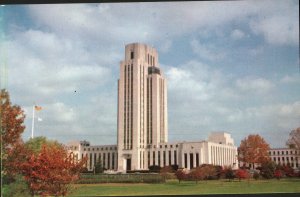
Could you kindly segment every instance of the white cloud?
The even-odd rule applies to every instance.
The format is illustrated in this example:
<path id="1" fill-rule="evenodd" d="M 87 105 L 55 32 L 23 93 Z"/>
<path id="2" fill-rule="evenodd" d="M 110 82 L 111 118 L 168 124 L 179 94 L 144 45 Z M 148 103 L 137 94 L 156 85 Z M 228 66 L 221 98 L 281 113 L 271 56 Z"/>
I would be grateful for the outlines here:
<path id="1" fill-rule="evenodd" d="M 291 75 L 286 75 L 279 81 L 286 84 L 292 84 L 296 83 L 295 84 L 299 83 L 300 85 L 300 75 L 298 74 L 295 74 Z"/>
<path id="2" fill-rule="evenodd" d="M 200 42 L 196 40 L 192 40 L 191 43 L 190 42 L 193 52 L 200 56 L 201 58 L 210 60 L 211 61 L 221 60 L 225 58 L 226 57 L 226 53 L 225 51 L 221 52 L 219 47 L 217 47 L 211 44 L 206 44 L 200 43 Z"/>
<path id="3" fill-rule="evenodd" d="M 234 29 L 231 33 L 231 35 L 230 35 L 232 39 L 237 40 L 241 39 L 245 37 L 245 33 L 242 31 L 238 29 Z"/>
<path id="4" fill-rule="evenodd" d="M 259 93 L 261 94 L 268 93 L 274 86 L 271 81 L 268 80 L 263 78 L 259 78 L 247 77 L 246 78 L 238 79 L 236 82 L 236 86 L 241 90 L 246 92 L 255 93 Z"/>

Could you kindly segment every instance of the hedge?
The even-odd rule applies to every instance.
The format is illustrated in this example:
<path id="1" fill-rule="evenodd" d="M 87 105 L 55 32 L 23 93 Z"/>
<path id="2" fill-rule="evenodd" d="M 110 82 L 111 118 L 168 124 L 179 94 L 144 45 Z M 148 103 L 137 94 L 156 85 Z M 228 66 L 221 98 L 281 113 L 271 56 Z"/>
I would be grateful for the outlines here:
<path id="1" fill-rule="evenodd" d="M 104 183 L 161 183 L 165 181 L 165 180 L 161 175 L 157 174 L 100 174 L 96 175 L 88 174 L 80 174 L 80 179 L 75 182 L 78 184 L 85 184 Z"/>

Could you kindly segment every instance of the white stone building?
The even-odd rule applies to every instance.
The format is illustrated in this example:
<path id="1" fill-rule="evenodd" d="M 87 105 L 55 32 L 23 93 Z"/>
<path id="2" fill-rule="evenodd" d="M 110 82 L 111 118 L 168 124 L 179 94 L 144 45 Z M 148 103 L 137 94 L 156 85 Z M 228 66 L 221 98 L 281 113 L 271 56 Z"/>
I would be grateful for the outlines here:
<path id="1" fill-rule="evenodd" d="M 237 149 L 230 134 L 222 132 L 212 133 L 206 141 L 168 143 L 167 91 L 167 82 L 159 66 L 158 59 L 158 52 L 153 48 L 144 44 L 134 43 L 126 45 L 125 50 L 125 58 L 120 64 L 120 77 L 118 81 L 118 118 L 117 145 L 105 146 L 91 146 L 87 141 L 69 143 L 69 146 L 73 151 L 77 158 L 80 159 L 84 156 L 88 156 L 87 169 L 92 170 L 95 163 L 98 158 L 103 162 L 105 168 L 123 172 L 130 170 L 148 170 L 149 166 L 156 165 L 160 166 L 177 165 L 181 168 L 191 169 L 203 164 L 211 164 L 236 168 L 238 164 L 237 159 Z"/>

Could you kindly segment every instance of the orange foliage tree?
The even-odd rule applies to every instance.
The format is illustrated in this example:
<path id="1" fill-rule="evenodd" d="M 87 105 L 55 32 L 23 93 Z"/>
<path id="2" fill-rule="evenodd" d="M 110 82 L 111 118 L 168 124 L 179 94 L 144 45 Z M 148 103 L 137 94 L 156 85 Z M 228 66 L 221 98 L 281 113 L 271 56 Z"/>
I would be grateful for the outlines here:
<path id="1" fill-rule="evenodd" d="M 85 163 L 85 159 L 78 161 L 74 158 L 72 153 L 68 153 L 68 151 L 61 147 L 57 146 L 47 146 L 43 145 L 42 149 L 38 155 L 34 154 L 28 155 L 27 161 L 20 165 L 20 169 L 22 169 L 22 173 L 25 177 L 25 179 L 28 184 L 30 191 L 32 195 L 39 195 L 66 196 L 70 189 L 70 184 L 79 178 L 79 174 Z"/>
<path id="2" fill-rule="evenodd" d="M 255 164 L 260 164 L 269 160 L 269 155 L 268 151 L 269 149 L 269 145 L 261 136 L 256 134 L 257 135 L 249 135 L 248 137 L 241 141 L 241 143 L 238 149 L 239 153 L 238 159 L 243 162 L 252 164 L 253 169 Z"/>
<path id="3" fill-rule="evenodd" d="M 18 170 L 16 166 L 11 164 L 23 161 L 24 155 L 23 142 L 21 136 L 25 129 L 24 123 L 25 115 L 23 111 L 20 106 L 16 105 L 12 105 L 9 94 L 6 90 L 2 89 L 0 92 L 0 126 L 1 136 L 0 140 L 1 148 L 1 177 L 6 180 L 10 180 L 9 183 L 14 179 L 14 175 L 16 174 Z"/>

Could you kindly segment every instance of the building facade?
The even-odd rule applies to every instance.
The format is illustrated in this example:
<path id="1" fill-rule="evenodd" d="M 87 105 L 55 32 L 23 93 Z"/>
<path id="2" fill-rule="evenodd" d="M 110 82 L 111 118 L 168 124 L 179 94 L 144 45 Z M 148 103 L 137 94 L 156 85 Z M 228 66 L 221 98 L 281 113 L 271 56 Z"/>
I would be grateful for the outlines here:
<path id="1" fill-rule="evenodd" d="M 273 148 L 269 150 L 269 153 L 271 160 L 277 164 L 284 165 L 282 166 L 288 165 L 292 167 L 292 168 L 296 170 L 297 169 L 300 167 L 300 156 L 299 151 L 295 150 L 296 149 L 284 148 Z"/>
<path id="2" fill-rule="evenodd" d="M 230 134 L 222 132 L 212 133 L 207 140 L 203 141 L 168 143 L 168 127 L 167 104 L 167 82 L 161 69 L 158 62 L 158 54 L 155 48 L 139 43 L 132 43 L 125 46 L 125 56 L 124 60 L 120 62 L 120 77 L 118 81 L 118 107 L 117 130 L 117 145 L 105 146 L 91 146 L 87 141 L 76 142 L 70 143 L 69 146 L 78 159 L 88 156 L 87 169 L 92 170 L 97 160 L 102 160 L 104 168 L 122 172 L 133 170 L 148 170 L 149 166 L 156 165 L 160 166 L 177 165 L 181 168 L 191 169 L 203 164 L 211 164 L 223 166 L 231 166 L 235 169 L 238 165 L 237 158 L 237 149 Z"/>

